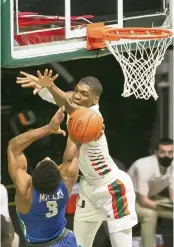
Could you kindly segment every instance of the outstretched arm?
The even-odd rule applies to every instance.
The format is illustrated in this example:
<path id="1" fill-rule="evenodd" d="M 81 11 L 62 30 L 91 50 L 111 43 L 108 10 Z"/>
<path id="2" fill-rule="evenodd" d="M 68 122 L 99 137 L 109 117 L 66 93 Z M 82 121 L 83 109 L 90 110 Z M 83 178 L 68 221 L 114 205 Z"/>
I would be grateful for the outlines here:
<path id="1" fill-rule="evenodd" d="M 38 91 L 38 95 L 44 100 L 50 103 L 57 105 L 56 100 L 55 102 L 54 98 L 47 88 L 40 88 L 42 89 Z"/>
<path id="2" fill-rule="evenodd" d="M 56 113 L 51 120 L 49 124 L 40 128 L 26 132 L 13 138 L 9 143 L 7 152 L 8 158 L 8 169 L 10 176 L 12 179 L 14 183 L 19 190 L 23 189 L 21 185 L 23 185 L 23 187 L 27 186 L 29 179 L 30 179 L 28 174 L 27 173 L 27 164 L 25 156 L 22 153 L 25 149 L 35 141 L 41 138 L 54 133 L 57 134 L 61 134 L 65 135 L 65 132 L 60 129 L 60 123 L 63 121 L 64 117 L 64 109 L 62 106 Z"/>
<path id="3" fill-rule="evenodd" d="M 38 84 L 38 79 L 37 77 L 27 73 L 21 71 L 20 74 L 26 77 L 17 77 L 16 83 L 21 85 L 22 88 L 32 88 L 33 90 L 33 95 L 34 95 L 38 94 L 42 99 L 48 102 L 53 104 L 57 104 L 54 99 L 52 95 L 48 90 L 48 89 L 43 87 Z"/>
<path id="4" fill-rule="evenodd" d="M 39 93 L 41 97 L 52 103 L 54 103 L 54 102 L 50 96 L 50 94 L 52 95 L 57 105 L 61 107 L 62 106 L 64 105 L 67 113 L 70 114 L 79 107 L 75 104 L 73 103 L 68 94 L 57 87 L 55 86 L 54 81 L 55 80 L 57 79 L 58 75 L 58 74 L 52 77 L 52 70 L 48 71 L 48 69 L 46 69 L 43 76 L 42 75 L 39 70 L 38 72 L 37 70 L 38 78 L 23 72 L 20 73 L 26 77 L 24 78 L 17 77 L 17 82 L 18 84 L 22 84 L 23 87 L 30 87 L 28 86 L 32 83 L 33 86 L 33 81 L 39 85 L 41 87 L 46 87 L 50 93 L 42 92 Z M 44 96 L 43 98 L 43 94 L 47 95 L 46 97 Z M 47 96 L 47 100 L 46 98 Z"/>

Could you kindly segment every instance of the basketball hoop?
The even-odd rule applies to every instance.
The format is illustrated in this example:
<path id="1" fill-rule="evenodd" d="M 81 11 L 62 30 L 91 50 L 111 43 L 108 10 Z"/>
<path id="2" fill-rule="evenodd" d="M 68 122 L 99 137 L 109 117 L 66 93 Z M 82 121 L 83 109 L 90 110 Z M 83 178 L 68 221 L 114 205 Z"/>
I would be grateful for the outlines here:
<path id="1" fill-rule="evenodd" d="M 155 88 L 155 79 L 156 69 L 163 59 L 165 54 L 166 50 L 172 41 L 172 37 L 173 33 L 169 30 L 165 29 L 153 28 L 109 28 L 104 26 L 104 23 L 98 23 L 94 24 L 87 24 L 87 50 L 101 49 L 107 47 L 114 56 L 119 63 L 122 68 L 125 79 L 123 92 L 122 97 L 128 97 L 134 94 L 136 98 L 145 99 L 149 99 L 152 95 L 156 101 L 158 97 Z"/>

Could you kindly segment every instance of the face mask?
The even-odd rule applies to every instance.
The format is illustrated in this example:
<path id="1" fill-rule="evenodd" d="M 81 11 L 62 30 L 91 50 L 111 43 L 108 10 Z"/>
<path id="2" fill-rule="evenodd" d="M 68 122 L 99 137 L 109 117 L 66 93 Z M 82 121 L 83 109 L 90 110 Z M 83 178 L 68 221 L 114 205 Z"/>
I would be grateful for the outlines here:
<path id="1" fill-rule="evenodd" d="M 166 168 L 170 166 L 173 159 L 174 158 L 170 158 L 166 156 L 164 157 L 158 157 L 158 160 L 160 164 L 161 165 Z"/>

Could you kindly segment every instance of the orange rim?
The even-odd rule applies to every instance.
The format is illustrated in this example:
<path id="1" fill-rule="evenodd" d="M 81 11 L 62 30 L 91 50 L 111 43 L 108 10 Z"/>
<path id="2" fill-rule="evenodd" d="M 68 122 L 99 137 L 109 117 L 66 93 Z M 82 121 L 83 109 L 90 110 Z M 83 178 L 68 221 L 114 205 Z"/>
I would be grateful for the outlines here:
<path id="1" fill-rule="evenodd" d="M 135 27 L 127 28 L 114 28 L 106 27 L 105 28 L 104 23 L 97 23 L 93 24 L 87 24 L 87 48 L 88 50 L 101 49 L 106 47 L 106 41 L 119 41 L 120 39 L 135 40 L 146 40 L 161 39 L 165 39 L 170 37 L 173 35 L 172 31 L 166 29 L 156 28 L 137 28 L 139 27 L 133 28 Z"/>
<path id="2" fill-rule="evenodd" d="M 113 28 L 109 29 L 106 29 L 104 32 L 104 39 L 110 41 L 110 40 L 114 40 L 115 37 L 116 41 L 118 36 L 121 39 L 137 39 L 141 40 L 141 39 L 145 40 L 154 39 L 164 39 L 169 37 L 173 35 L 173 34 L 170 30 L 155 28 Z"/>

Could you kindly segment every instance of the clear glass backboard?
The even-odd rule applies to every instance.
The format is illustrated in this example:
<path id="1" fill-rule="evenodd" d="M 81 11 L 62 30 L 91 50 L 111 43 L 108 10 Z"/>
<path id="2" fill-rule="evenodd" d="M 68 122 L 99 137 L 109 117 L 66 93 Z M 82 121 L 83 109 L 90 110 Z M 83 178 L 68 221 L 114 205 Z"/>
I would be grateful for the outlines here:
<path id="1" fill-rule="evenodd" d="M 86 24 L 93 23 L 104 22 L 106 26 L 115 27 L 137 27 L 135 26 L 148 27 L 163 26 L 166 28 L 171 28 L 171 8 L 169 3 L 164 0 L 144 0 L 143 2 L 138 0 L 78 0 L 49 0 L 3 0 L 2 3 L 2 60 L 2 66 L 7 67 L 14 67 L 27 66 L 46 63 L 56 61 L 61 61 L 100 56 L 104 56 L 110 54 L 106 48 L 99 51 L 86 51 Z"/>

